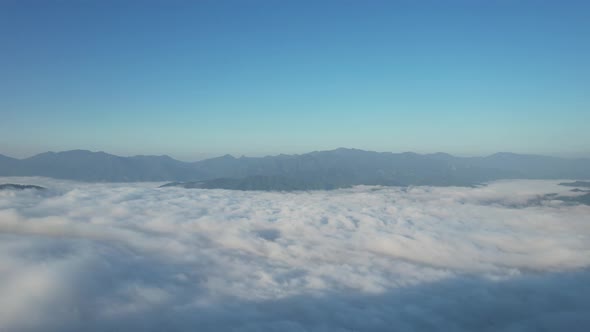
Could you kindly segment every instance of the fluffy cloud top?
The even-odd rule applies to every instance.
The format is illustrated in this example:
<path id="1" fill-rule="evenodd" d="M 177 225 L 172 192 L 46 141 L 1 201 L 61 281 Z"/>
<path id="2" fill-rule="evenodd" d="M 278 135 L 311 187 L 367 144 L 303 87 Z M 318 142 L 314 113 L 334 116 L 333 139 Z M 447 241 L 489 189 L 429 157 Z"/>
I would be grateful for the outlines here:
<path id="1" fill-rule="evenodd" d="M 156 184 L 88 184 L 37 178 L 0 178 L 0 182 L 32 183 L 51 188 L 47 191 L 0 191 L 0 331 L 154 331 L 233 330 L 256 331 L 368 331 L 477 330 L 512 331 L 550 329 L 586 331 L 590 322 L 590 207 L 538 198 L 547 193 L 568 194 L 570 188 L 557 186 L 558 181 L 504 181 L 477 188 L 435 187 L 392 188 L 362 187 L 332 191 L 279 193 L 169 188 L 158 189 Z"/>

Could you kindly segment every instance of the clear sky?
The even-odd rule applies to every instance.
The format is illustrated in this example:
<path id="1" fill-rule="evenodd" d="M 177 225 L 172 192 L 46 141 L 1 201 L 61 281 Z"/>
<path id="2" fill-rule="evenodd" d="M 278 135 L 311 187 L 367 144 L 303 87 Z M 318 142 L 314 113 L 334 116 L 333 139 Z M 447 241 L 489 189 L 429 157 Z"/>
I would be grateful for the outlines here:
<path id="1" fill-rule="evenodd" d="M 342 147 L 350 147 L 382 151 L 446 152 L 461 155 L 476 155 L 505 151 L 571 156 L 590 156 L 590 1 L 463 0 L 353 1 L 252 0 L 236 1 L 42 1 L 0 0 L 0 154 L 21 157 L 48 150 L 91 149 L 123 155 L 144 154 L 167 154 L 187 161 L 224 153 L 254 155 L 304 152 Z"/>

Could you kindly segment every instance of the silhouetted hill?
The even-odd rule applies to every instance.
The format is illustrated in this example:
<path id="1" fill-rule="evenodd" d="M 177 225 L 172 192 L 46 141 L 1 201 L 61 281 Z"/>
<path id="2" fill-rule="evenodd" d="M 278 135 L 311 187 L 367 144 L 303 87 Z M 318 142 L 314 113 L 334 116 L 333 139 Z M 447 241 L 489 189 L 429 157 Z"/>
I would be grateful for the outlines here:
<path id="1" fill-rule="evenodd" d="M 10 157 L 0 154 L 0 162 L 14 161 L 19 160 L 11 157 Z"/>
<path id="2" fill-rule="evenodd" d="M 590 181 L 575 181 L 573 182 L 564 183 L 560 183 L 558 184 L 564 186 L 577 187 L 586 187 L 590 188 Z"/>
<path id="3" fill-rule="evenodd" d="M 590 193 L 585 193 L 585 194 L 573 196 L 555 196 L 550 198 L 560 200 L 567 202 L 569 202 L 575 204 L 581 204 L 590 205 Z"/>
<path id="4" fill-rule="evenodd" d="M 510 153 L 499 153 L 485 157 L 457 157 L 443 153 L 428 154 L 379 152 L 340 148 L 328 151 L 318 151 L 297 155 L 283 155 L 260 157 L 235 157 L 228 155 L 192 163 L 182 162 L 166 156 L 144 156 L 122 157 L 100 152 L 77 150 L 56 153 L 52 152 L 43 153 L 27 159 L 0 158 L 0 176 L 45 176 L 72 180 L 121 182 L 128 181 L 165 181 L 188 182 L 183 186 L 197 186 L 201 188 L 213 188 L 267 190 L 329 189 L 362 184 L 371 185 L 431 185 L 442 186 L 457 185 L 461 186 L 472 185 L 491 180 L 520 178 L 531 179 L 590 179 L 590 159 L 569 159 L 532 155 L 522 155 Z"/>
<path id="5" fill-rule="evenodd" d="M 3 175 L 7 175 L 17 168 L 20 161 L 17 159 L 13 158 L 3 155 L 0 154 L 0 174 Z"/>
<path id="6" fill-rule="evenodd" d="M 0 184 L 0 190 L 23 190 L 28 189 L 41 190 L 45 190 L 46 188 L 40 186 L 32 185 L 25 185 L 8 183 L 6 184 Z"/>
<path id="7" fill-rule="evenodd" d="M 166 156 L 147 156 L 121 157 L 101 152 L 94 152 L 83 150 L 73 150 L 58 153 L 52 152 L 42 153 L 27 159 L 19 160 L 9 169 L 0 167 L 1 175 L 20 176 L 44 176 L 56 178 L 86 181 L 98 181 L 117 182 L 182 180 L 190 179 L 195 172 L 188 163 L 181 162 Z"/>

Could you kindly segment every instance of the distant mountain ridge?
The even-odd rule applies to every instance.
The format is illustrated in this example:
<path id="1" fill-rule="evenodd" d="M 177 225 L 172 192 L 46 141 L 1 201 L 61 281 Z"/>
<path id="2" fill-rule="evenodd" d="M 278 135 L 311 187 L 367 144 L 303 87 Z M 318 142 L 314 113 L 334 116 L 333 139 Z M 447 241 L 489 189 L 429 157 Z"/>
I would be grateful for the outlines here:
<path id="1" fill-rule="evenodd" d="M 122 157 L 113 155 L 103 152 L 93 152 L 86 150 L 73 150 L 61 152 L 48 152 L 39 154 L 32 157 L 19 160 L 15 159 L 6 162 L 0 158 L 0 176 L 42 176 L 63 179 L 98 182 L 126 182 L 149 181 L 166 181 L 178 179 L 190 179 L 194 173 L 189 163 L 182 162 L 166 156 L 144 156 Z"/>
<path id="2" fill-rule="evenodd" d="M 535 155 L 526 155 L 510 153 L 498 153 L 484 157 L 457 157 L 443 153 L 428 154 L 377 152 L 354 149 L 339 148 L 334 150 L 313 152 L 297 155 L 281 155 L 261 157 L 235 157 L 228 155 L 195 162 L 178 161 L 168 156 L 144 156 L 122 157 L 106 153 L 81 150 L 42 153 L 29 158 L 17 159 L 0 155 L 0 176 L 39 176 L 82 181 L 105 182 L 169 181 L 182 182 L 176 185 L 192 187 L 258 190 L 285 190 L 330 189 L 362 184 L 369 185 L 428 185 L 443 186 L 454 185 L 465 186 L 493 180 L 521 178 L 528 179 L 590 179 L 590 159 L 568 159 Z"/>

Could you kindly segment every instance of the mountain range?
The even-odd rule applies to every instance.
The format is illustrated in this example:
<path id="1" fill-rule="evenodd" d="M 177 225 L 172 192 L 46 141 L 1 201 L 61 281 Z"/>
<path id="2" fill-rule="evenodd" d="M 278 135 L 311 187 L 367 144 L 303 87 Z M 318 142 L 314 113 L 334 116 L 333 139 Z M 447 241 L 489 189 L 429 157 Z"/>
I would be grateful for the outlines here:
<path id="1" fill-rule="evenodd" d="M 123 157 L 101 152 L 82 150 L 42 153 L 29 158 L 17 159 L 0 155 L 0 176 L 40 176 L 81 181 L 104 182 L 172 181 L 169 185 L 191 188 L 216 188 L 254 190 L 288 190 L 331 189 L 363 184 L 368 185 L 429 185 L 442 186 L 457 185 L 461 186 L 474 185 L 487 181 L 502 179 L 590 179 L 590 159 L 569 159 L 545 156 L 508 153 L 498 153 L 483 157 L 458 157 L 443 153 L 428 154 L 379 152 L 340 148 L 335 150 L 310 152 L 303 154 L 237 158 L 229 155 L 193 162 L 183 162 L 167 156 L 141 156 Z"/>

